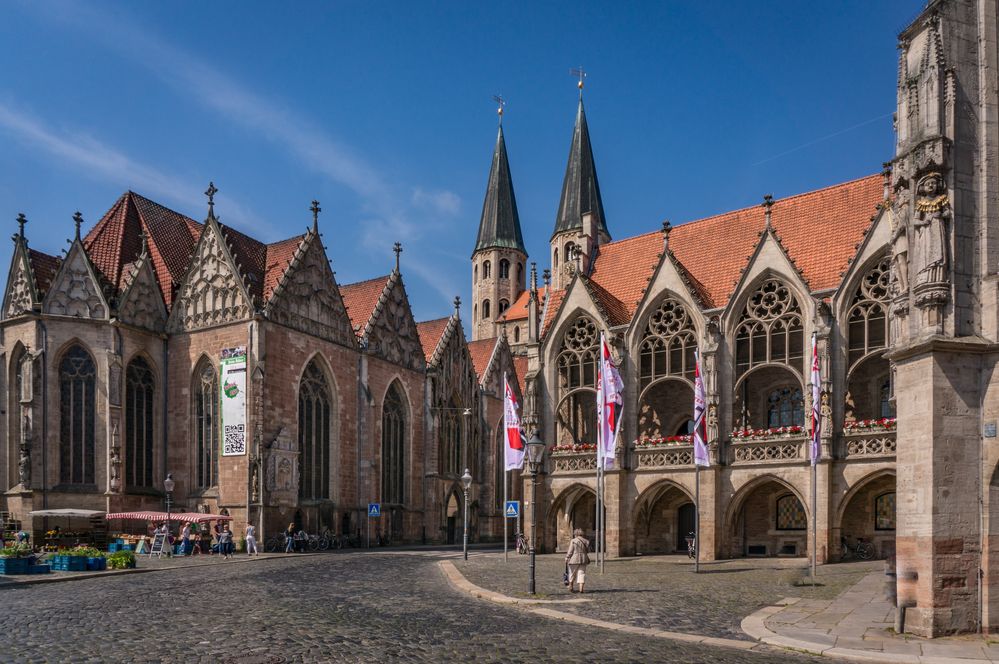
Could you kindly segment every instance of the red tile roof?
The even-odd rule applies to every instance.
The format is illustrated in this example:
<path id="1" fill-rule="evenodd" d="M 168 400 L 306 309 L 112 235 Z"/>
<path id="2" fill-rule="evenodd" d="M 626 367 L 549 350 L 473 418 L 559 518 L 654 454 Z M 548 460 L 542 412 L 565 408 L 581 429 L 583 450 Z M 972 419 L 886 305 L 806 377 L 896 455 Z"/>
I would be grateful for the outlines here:
<path id="1" fill-rule="evenodd" d="M 513 362 L 516 374 L 516 380 L 520 388 L 519 390 L 520 394 L 524 394 L 525 382 L 529 364 L 526 356 L 521 355 L 513 356 Z"/>
<path id="2" fill-rule="evenodd" d="M 267 245 L 266 246 L 266 265 L 263 280 L 263 301 L 269 301 L 275 289 L 280 282 L 298 249 L 305 237 L 305 234 Z"/>
<path id="3" fill-rule="evenodd" d="M 364 281 L 340 286 L 340 292 L 355 332 L 360 336 L 368 323 L 391 275 L 386 275 Z"/>
<path id="4" fill-rule="evenodd" d="M 564 298 L 566 293 L 564 289 L 550 291 L 550 302 L 542 302 L 541 310 L 543 313 L 544 319 L 541 324 L 540 335 L 542 337 L 547 333 L 548 327 L 553 321 Z M 547 303 L 547 310 L 544 308 Z"/>
<path id="5" fill-rule="evenodd" d="M 140 231 L 147 234 L 151 261 L 167 307 L 172 304 L 173 283 L 178 283 L 184 278 L 190 263 L 190 259 L 203 225 L 130 191 L 125 193 L 85 236 L 83 243 L 92 262 L 105 279 L 114 285 L 122 284 L 126 266 L 137 258 L 141 248 Z"/>
<path id="6" fill-rule="evenodd" d="M 813 291 L 835 288 L 856 250 L 855 245 L 861 241 L 883 196 L 883 176 L 871 176 L 775 201 L 772 210 L 772 227 Z M 669 241 L 670 249 L 703 294 L 706 309 L 725 306 L 765 227 L 765 212 L 759 205 L 679 225 L 672 230 Z M 628 319 L 632 316 L 653 273 L 663 246 L 661 232 L 653 232 L 601 246 L 590 278 L 625 308 Z"/>
<path id="7" fill-rule="evenodd" d="M 426 361 L 429 364 L 445 330 L 452 317 L 446 317 L 438 319 L 427 321 L 417 323 L 417 329 L 425 355 Z"/>
<path id="8" fill-rule="evenodd" d="M 525 320 L 529 317 L 528 307 L 530 296 L 530 290 L 524 290 L 507 310 L 501 320 L 513 321 L 518 320 Z M 544 293 L 546 289 L 543 287 L 538 290 L 540 301 L 543 302 Z"/>
<path id="9" fill-rule="evenodd" d="M 474 341 L 468 342 L 467 346 L 469 351 L 476 374 L 480 382 L 483 380 L 485 371 L 487 370 L 489 362 L 500 338 L 496 338 L 482 339 Z"/>
<path id="10" fill-rule="evenodd" d="M 60 263 L 59 258 L 29 248 L 28 251 L 29 260 L 36 284 L 35 285 L 38 291 L 40 297 L 44 297 L 59 267 Z"/>

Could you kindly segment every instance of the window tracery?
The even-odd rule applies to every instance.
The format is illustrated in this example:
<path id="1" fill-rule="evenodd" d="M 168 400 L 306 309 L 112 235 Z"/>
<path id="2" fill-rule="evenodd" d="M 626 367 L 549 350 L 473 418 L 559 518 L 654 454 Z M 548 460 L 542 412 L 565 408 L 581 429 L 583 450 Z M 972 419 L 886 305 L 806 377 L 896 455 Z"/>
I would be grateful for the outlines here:
<path id="1" fill-rule="evenodd" d="M 886 314 L 889 298 L 890 257 L 886 255 L 866 272 L 856 291 L 848 315 L 849 367 L 853 368 L 857 362 L 872 352 L 886 347 L 888 343 L 888 322 Z"/>
<path id="2" fill-rule="evenodd" d="M 804 402 L 802 390 L 796 387 L 784 387 L 773 391 L 769 394 L 767 406 L 768 416 L 768 428 L 774 428 L 804 425 Z"/>
<path id="3" fill-rule="evenodd" d="M 696 350 L 696 338 L 691 317 L 682 303 L 672 298 L 665 299 L 650 317 L 640 348 L 640 387 L 643 388 L 658 379 L 667 376 L 683 376 L 693 380 L 694 372 L 694 354 Z"/>
<path id="4" fill-rule="evenodd" d="M 596 428 L 596 404 L 593 394 L 596 384 L 599 333 L 595 323 L 589 316 L 581 315 L 565 330 L 556 364 L 560 403 L 556 414 L 558 427 L 558 445 L 591 444 L 595 442 Z"/>
<path id="5" fill-rule="evenodd" d="M 329 468 L 331 415 L 331 393 L 325 375 L 313 359 L 305 368 L 299 388 L 299 496 L 305 499 L 326 499 L 330 497 L 330 472 Z"/>
<path id="6" fill-rule="evenodd" d="M 195 433 L 194 437 L 196 465 L 195 472 L 195 486 L 200 489 L 206 489 L 216 485 L 218 476 L 218 420 L 219 396 L 217 371 L 206 358 L 195 371 L 195 388 L 193 392 Z"/>
<path id="7" fill-rule="evenodd" d="M 74 345 L 65 354 L 60 364 L 60 401 L 61 415 L 60 420 L 61 438 L 60 481 L 65 484 L 95 484 L 95 454 L 96 366 L 90 354 L 81 345 Z"/>
<path id="8" fill-rule="evenodd" d="M 405 443 L 406 421 L 404 402 L 397 385 L 393 384 L 389 388 L 384 401 L 382 417 L 382 501 L 388 503 L 403 503 L 405 498 L 404 486 L 405 474 Z"/>
<path id="9" fill-rule="evenodd" d="M 154 404 L 155 380 L 151 369 L 143 357 L 137 357 L 129 363 L 126 370 L 125 419 L 125 466 L 125 478 L 126 486 L 137 487 L 153 487 L 154 439 Z"/>
<path id="10" fill-rule="evenodd" d="M 800 363 L 804 353 L 804 334 L 800 306 L 789 288 L 779 280 L 769 279 L 762 284 L 749 299 L 736 332 L 736 374 L 740 375 L 757 365 L 772 362 L 790 364 Z"/>

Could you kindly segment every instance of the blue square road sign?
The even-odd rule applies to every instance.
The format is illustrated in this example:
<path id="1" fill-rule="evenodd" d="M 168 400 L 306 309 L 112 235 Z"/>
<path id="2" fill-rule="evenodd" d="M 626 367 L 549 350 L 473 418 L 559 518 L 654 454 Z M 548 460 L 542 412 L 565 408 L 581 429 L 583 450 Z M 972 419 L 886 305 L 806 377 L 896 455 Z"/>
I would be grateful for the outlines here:
<path id="1" fill-rule="evenodd" d="M 380 517 L 380 503 L 368 503 L 368 518 L 376 517 Z"/>
<path id="2" fill-rule="evenodd" d="M 519 516 L 519 511 L 520 505 L 519 501 L 506 501 L 505 506 L 505 518 L 515 518 Z"/>

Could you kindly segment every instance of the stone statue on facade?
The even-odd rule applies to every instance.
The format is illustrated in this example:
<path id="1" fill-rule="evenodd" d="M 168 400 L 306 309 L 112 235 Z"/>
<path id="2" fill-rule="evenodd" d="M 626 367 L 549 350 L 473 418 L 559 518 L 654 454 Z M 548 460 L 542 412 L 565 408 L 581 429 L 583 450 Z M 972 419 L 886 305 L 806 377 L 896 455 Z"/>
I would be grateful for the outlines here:
<path id="1" fill-rule="evenodd" d="M 891 209 L 890 225 L 891 233 L 891 292 L 893 296 L 907 294 L 909 289 L 909 198 L 907 189 L 899 189 Z"/>
<path id="2" fill-rule="evenodd" d="M 121 479 L 120 470 L 121 464 L 120 447 L 117 445 L 112 445 L 110 451 L 110 485 L 111 491 L 117 491 L 121 485 Z"/>
<path id="3" fill-rule="evenodd" d="M 250 479 L 251 503 L 256 503 L 260 502 L 259 493 L 259 479 L 260 459 L 257 457 L 251 457 L 250 462 L 251 472 Z"/>
<path id="4" fill-rule="evenodd" d="M 917 198 L 912 222 L 913 244 L 912 266 L 914 274 L 914 285 L 918 287 L 925 284 L 941 284 L 946 282 L 947 259 L 946 252 L 946 223 L 950 216 L 950 204 L 942 176 L 938 173 L 932 173 L 922 178 L 917 187 Z"/>
<path id="5" fill-rule="evenodd" d="M 715 443 L 718 439 L 718 419 L 717 404 L 713 403 L 709 403 L 707 411 L 706 425 L 707 433 L 707 443 Z"/>

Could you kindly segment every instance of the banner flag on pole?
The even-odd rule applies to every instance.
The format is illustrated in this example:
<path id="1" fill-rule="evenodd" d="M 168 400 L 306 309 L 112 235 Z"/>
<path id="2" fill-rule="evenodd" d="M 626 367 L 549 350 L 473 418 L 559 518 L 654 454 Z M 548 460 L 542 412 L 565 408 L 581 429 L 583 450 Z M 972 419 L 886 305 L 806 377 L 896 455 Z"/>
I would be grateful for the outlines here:
<path id="1" fill-rule="evenodd" d="M 815 465 L 820 457 L 821 451 L 821 415 L 820 411 L 821 387 L 820 364 L 817 349 L 817 336 L 813 332 L 812 343 L 812 365 L 810 378 L 812 385 L 812 398 L 811 421 L 812 426 L 811 437 L 811 464 Z"/>
<path id="2" fill-rule="evenodd" d="M 696 466 L 710 467 L 710 463 L 706 440 L 706 420 L 705 415 L 706 405 L 705 390 L 700 368 L 700 354 L 695 352 L 694 410 L 694 429 L 693 433 L 694 459 Z"/>
<path id="3" fill-rule="evenodd" d="M 504 406 L 505 454 L 505 470 L 522 470 L 526 451 L 523 436 L 520 429 L 520 418 L 518 412 L 518 404 L 515 396 L 508 382 L 506 374 L 504 372 Z"/>
<path id="4" fill-rule="evenodd" d="M 597 448 L 598 466 L 604 470 L 612 468 L 615 457 L 615 443 L 620 427 L 623 387 L 623 382 L 618 371 L 611 358 L 610 349 L 602 332 L 597 387 L 598 443 Z"/>

